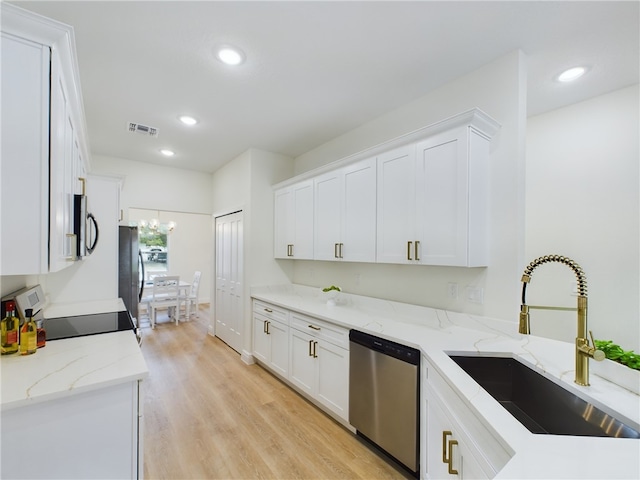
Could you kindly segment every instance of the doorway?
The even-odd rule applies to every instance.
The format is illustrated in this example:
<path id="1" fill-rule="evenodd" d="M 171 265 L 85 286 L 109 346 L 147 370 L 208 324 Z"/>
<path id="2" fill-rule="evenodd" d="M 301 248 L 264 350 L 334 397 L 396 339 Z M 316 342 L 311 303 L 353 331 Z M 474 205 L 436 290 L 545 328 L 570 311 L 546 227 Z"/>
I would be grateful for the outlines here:
<path id="1" fill-rule="evenodd" d="M 237 352 L 241 353 L 243 342 L 243 237 L 243 212 L 239 211 L 215 218 L 215 263 L 216 267 L 215 290 L 215 335 L 226 343 Z"/>

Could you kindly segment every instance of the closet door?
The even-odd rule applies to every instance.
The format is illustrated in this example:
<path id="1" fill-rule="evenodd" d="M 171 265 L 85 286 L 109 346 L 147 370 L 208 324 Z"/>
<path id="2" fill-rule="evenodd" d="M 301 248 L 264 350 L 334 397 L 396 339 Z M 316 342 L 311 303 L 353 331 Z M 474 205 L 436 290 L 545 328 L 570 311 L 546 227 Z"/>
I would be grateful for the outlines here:
<path id="1" fill-rule="evenodd" d="M 243 212 L 237 212 L 216 218 L 216 277 L 215 334 L 232 348 L 240 353 L 242 349 L 243 339 L 243 305 L 242 301 L 243 295 Z"/>

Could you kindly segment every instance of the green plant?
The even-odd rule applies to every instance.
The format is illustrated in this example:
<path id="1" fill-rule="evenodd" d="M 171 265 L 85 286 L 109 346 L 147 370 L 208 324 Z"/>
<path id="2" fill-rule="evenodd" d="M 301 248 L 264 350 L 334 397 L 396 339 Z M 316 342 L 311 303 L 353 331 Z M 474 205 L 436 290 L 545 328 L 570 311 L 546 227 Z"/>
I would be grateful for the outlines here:
<path id="1" fill-rule="evenodd" d="M 333 285 L 329 286 L 331 287 L 326 287 L 321 290 L 326 293 L 327 292 L 334 290 L 338 291 L 339 293 L 341 290 L 341 288 L 337 286 Z"/>
<path id="2" fill-rule="evenodd" d="M 605 354 L 606 358 L 615 361 L 635 370 L 640 370 L 640 355 L 635 353 L 632 351 L 626 351 L 612 341 L 610 340 L 594 340 L 595 346 L 597 349 L 602 350 Z"/>

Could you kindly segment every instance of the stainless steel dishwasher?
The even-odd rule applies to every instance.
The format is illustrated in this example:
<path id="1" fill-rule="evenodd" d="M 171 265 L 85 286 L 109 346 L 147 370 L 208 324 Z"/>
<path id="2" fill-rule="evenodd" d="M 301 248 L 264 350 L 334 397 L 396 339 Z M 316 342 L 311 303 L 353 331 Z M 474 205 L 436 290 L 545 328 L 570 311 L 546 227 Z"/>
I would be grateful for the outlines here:
<path id="1" fill-rule="evenodd" d="M 419 469 L 419 374 L 420 352 L 416 349 L 351 329 L 350 337 L 349 423 L 357 430 L 358 434 L 376 445 L 416 475 Z"/>

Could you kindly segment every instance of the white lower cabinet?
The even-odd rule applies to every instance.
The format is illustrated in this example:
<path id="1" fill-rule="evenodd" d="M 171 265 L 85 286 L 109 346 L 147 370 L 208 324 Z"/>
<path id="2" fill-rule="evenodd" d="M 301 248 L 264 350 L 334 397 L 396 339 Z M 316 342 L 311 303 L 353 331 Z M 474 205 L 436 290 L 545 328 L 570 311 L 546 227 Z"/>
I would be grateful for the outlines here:
<path id="1" fill-rule="evenodd" d="M 260 302 L 254 300 L 253 315 L 253 355 L 259 360 L 269 367 L 275 372 L 284 377 L 288 377 L 289 367 L 289 337 L 288 312 L 277 307 Z"/>
<path id="2" fill-rule="evenodd" d="M 131 479 L 142 478 L 142 441 L 141 409 L 142 402 L 139 391 L 139 383 L 135 381 L 8 410 L 2 412 L 1 478 L 24 479 L 49 479 L 54 478 L 77 479 L 107 478 L 114 479 Z"/>
<path id="3" fill-rule="evenodd" d="M 349 349 L 344 347 L 343 336 L 348 344 L 348 330 L 308 317 L 292 313 L 291 318 L 292 323 L 290 332 L 291 338 L 291 353 L 290 380 L 297 387 L 343 419 L 348 420 L 349 358 Z"/>
<path id="4" fill-rule="evenodd" d="M 494 478 L 514 453 L 502 440 L 486 427 L 423 356 L 422 365 L 422 402 L 423 428 L 421 432 L 421 477 L 431 479 L 483 479 Z"/>
<path id="5" fill-rule="evenodd" d="M 333 416 L 348 422 L 349 369 L 349 350 L 348 329 L 310 317 L 305 316 L 259 300 L 253 300 L 253 355 L 262 365 L 278 375 L 290 385 Z"/>

